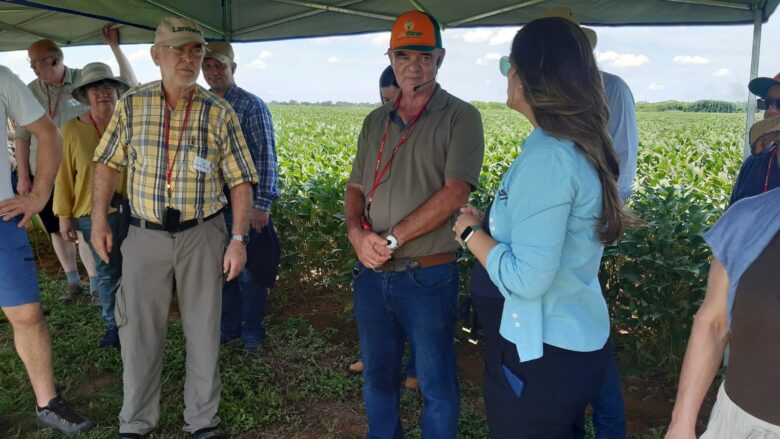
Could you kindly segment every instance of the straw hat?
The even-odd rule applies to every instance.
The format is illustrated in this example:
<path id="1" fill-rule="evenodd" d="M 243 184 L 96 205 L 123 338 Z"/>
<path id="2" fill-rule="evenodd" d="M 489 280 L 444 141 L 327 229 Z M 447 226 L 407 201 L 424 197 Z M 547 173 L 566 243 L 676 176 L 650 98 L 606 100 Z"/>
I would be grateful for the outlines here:
<path id="1" fill-rule="evenodd" d="M 87 88 L 92 84 L 102 81 L 111 81 L 117 91 L 117 96 L 121 96 L 132 87 L 127 81 L 120 77 L 115 77 L 112 72 L 111 68 L 107 64 L 99 62 L 94 62 L 86 65 L 81 71 L 81 75 L 80 80 L 75 83 L 71 94 L 73 98 L 86 105 L 90 104 L 87 95 Z"/>

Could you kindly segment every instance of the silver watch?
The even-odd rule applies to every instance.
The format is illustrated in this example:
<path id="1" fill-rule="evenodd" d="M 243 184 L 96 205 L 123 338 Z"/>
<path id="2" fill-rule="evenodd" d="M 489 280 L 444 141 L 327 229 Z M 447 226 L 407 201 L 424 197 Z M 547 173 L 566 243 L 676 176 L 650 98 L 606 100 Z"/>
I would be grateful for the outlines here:
<path id="1" fill-rule="evenodd" d="M 236 241 L 237 241 L 245 245 L 248 244 L 249 240 L 249 235 L 247 234 L 241 235 L 243 234 L 232 234 L 230 239 Z"/>

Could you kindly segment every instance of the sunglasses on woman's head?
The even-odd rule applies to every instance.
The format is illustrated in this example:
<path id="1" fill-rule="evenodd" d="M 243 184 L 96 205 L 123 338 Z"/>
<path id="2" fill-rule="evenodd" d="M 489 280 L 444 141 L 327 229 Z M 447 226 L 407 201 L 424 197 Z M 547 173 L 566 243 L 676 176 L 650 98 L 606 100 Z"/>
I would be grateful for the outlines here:
<path id="1" fill-rule="evenodd" d="M 499 67 L 500 71 L 503 76 L 508 76 L 508 73 L 512 66 L 511 67 L 511 62 L 509 56 L 502 56 L 499 61 Z"/>

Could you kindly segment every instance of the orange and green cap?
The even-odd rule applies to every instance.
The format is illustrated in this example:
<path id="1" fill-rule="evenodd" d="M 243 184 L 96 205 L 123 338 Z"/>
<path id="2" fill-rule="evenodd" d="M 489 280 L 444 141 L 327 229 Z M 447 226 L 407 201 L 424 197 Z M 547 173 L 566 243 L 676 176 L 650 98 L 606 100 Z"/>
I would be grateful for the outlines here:
<path id="1" fill-rule="evenodd" d="M 429 14 L 415 10 L 404 13 L 397 18 L 392 27 L 391 31 L 390 50 L 405 50 L 427 52 L 442 48 L 442 44 L 440 27 L 437 21 Z"/>

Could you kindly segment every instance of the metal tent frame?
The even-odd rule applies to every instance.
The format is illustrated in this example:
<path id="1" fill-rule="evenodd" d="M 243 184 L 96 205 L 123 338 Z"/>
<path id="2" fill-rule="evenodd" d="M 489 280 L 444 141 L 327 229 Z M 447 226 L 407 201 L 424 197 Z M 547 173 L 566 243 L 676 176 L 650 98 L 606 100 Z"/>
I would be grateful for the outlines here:
<path id="1" fill-rule="evenodd" d="M 202 26 L 207 38 L 241 42 L 356 34 L 386 30 L 397 15 L 409 9 L 422 10 L 436 17 L 444 28 L 521 25 L 537 17 L 550 6 L 566 6 L 577 12 L 583 24 L 596 26 L 753 24 L 753 36 L 750 67 L 750 80 L 758 74 L 762 26 L 776 9 L 780 0 L 614 0 L 439 0 L 120 0 L 0 0 L 0 51 L 26 48 L 34 39 L 49 38 L 64 46 L 101 44 L 100 29 L 105 21 L 114 21 L 123 26 L 123 43 L 151 43 L 154 29 L 162 16 L 176 15 L 191 19 Z M 755 118 L 757 100 L 748 92 L 745 126 L 745 154 L 749 153 L 747 133 Z"/>

